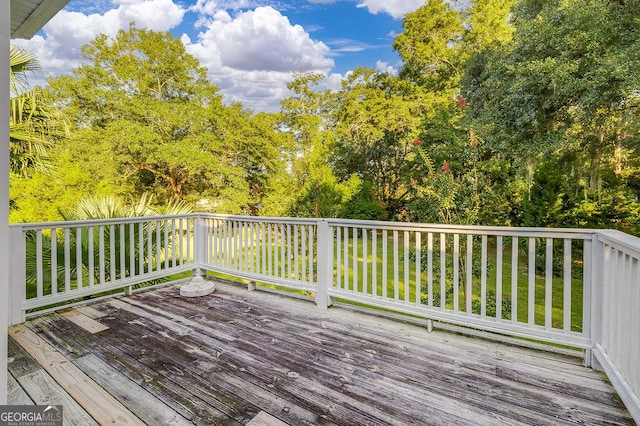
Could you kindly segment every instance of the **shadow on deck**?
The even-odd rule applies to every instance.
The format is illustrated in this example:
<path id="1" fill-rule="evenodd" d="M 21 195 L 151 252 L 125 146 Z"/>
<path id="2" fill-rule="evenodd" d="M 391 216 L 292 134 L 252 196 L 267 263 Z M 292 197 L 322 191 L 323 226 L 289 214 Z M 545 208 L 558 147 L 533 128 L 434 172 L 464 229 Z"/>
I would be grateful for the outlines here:
<path id="1" fill-rule="evenodd" d="M 36 318 L 12 330 L 9 349 L 10 403 L 63 403 L 67 423 L 89 424 L 112 418 L 116 423 L 179 424 L 245 424 L 266 413 L 290 425 L 477 424 L 634 424 L 631 418 L 604 374 L 582 367 L 579 358 L 516 347 L 441 331 L 428 332 L 422 327 L 338 308 L 319 310 L 311 302 L 219 283 L 215 294 L 188 300 L 180 297 L 177 284 Z"/>

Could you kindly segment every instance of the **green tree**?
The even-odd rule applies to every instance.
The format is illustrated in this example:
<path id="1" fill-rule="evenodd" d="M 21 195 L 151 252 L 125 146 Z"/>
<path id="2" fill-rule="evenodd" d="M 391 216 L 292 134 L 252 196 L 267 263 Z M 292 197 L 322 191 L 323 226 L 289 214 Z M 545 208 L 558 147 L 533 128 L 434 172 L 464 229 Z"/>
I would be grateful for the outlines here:
<path id="1" fill-rule="evenodd" d="M 271 172 L 279 167 L 279 151 L 275 120 L 253 115 L 237 105 L 224 106 L 217 88 L 207 80 L 206 71 L 193 56 L 187 54 L 182 43 L 169 34 L 131 28 L 122 30 L 113 38 L 101 35 L 82 49 L 82 55 L 89 62 L 73 70 L 73 75 L 58 78 L 51 83 L 59 100 L 68 106 L 67 111 L 77 129 L 77 139 L 84 141 L 75 151 L 79 161 L 86 160 L 98 177 L 125 187 L 125 193 L 137 197 L 146 192 L 153 193 L 158 203 L 165 203 L 172 199 L 186 200 L 193 203 L 201 199 L 210 199 L 213 211 L 241 213 L 261 192 L 260 187 Z M 110 166 L 101 168 L 101 162 L 105 162 Z"/>
<path id="2" fill-rule="evenodd" d="M 509 18 L 513 0 L 475 0 L 465 12 L 457 11 L 444 1 L 432 0 L 405 18 L 403 25 L 405 31 L 396 38 L 394 46 L 404 60 L 400 76 L 415 83 L 424 94 L 420 97 L 423 106 L 418 145 L 406 159 L 411 166 L 407 173 L 411 183 L 407 213 L 410 220 L 474 223 L 493 221 L 488 215 L 483 215 L 482 200 L 495 200 L 494 184 L 497 177 L 492 174 L 501 168 L 493 167 L 488 160 L 490 156 L 482 140 L 466 120 L 468 101 L 461 93 L 461 81 L 470 59 L 477 53 L 495 45 L 501 45 L 509 42 L 513 31 Z"/>
<path id="3" fill-rule="evenodd" d="M 385 73 L 380 73 L 370 69 L 360 68 L 348 76 L 337 96 L 338 104 L 333 113 L 334 130 L 336 138 L 331 160 L 340 178 L 345 179 L 353 174 L 373 185 L 373 198 L 386 207 L 388 217 L 393 218 L 402 211 L 408 195 L 409 161 L 414 141 L 418 136 L 422 119 L 425 112 L 423 93 L 413 82 Z"/>
<path id="4" fill-rule="evenodd" d="M 496 46 L 481 52 L 472 59 L 464 80 L 464 92 L 469 101 L 469 118 L 493 152 L 498 153 L 524 171 L 529 193 L 526 199 L 534 203 L 535 184 L 543 184 L 536 175 L 537 164 L 549 161 L 556 162 L 563 175 L 558 181 L 563 182 L 556 193 L 575 201 L 566 203 L 566 209 L 593 203 L 586 211 L 599 211 L 606 206 L 597 204 L 606 199 L 621 201 L 606 203 L 608 212 L 599 217 L 615 216 L 614 210 L 632 200 L 635 195 L 616 187 L 636 174 L 632 166 L 637 144 L 636 132 L 638 120 L 637 98 L 639 55 L 640 4 L 636 1 L 616 2 L 593 0 L 543 2 L 528 0 L 519 2 L 514 9 L 513 21 L 516 27 L 512 44 Z M 548 223 L 548 214 L 539 213 L 530 219 L 537 223 Z M 565 218 L 582 216 L 563 214 Z"/>
<path id="5" fill-rule="evenodd" d="M 68 126 L 63 116 L 43 89 L 29 87 L 28 76 L 33 73 L 40 71 L 38 60 L 32 53 L 13 45 L 10 48 L 10 113 L 9 117 L 10 131 L 10 170 L 12 174 L 25 175 L 36 169 L 46 169 L 48 163 L 47 150 L 52 147 L 56 140 L 68 136 Z"/>
<path id="6" fill-rule="evenodd" d="M 343 204 L 352 198 L 362 183 L 356 175 L 346 175 L 342 180 L 338 178 L 330 165 L 330 156 L 332 152 L 335 137 L 332 128 L 331 112 L 335 104 L 335 95 L 328 90 L 320 90 L 319 86 L 325 78 L 321 75 L 312 73 L 294 74 L 294 79 L 287 85 L 294 95 L 282 101 L 282 125 L 287 128 L 291 142 L 289 146 L 288 157 L 292 178 L 286 181 L 292 185 L 291 190 L 292 195 L 289 199 L 288 213 L 296 216 L 335 217 L 340 213 Z"/>
<path id="7" fill-rule="evenodd" d="M 463 71 L 461 64 L 463 58 L 460 47 L 464 31 L 462 15 L 451 7 L 448 2 L 441 0 L 430 0 L 425 4 L 415 11 L 407 15 L 403 21 L 403 32 L 396 37 L 393 44 L 394 49 L 398 52 L 403 60 L 403 65 L 400 76 L 415 82 L 431 91 L 440 92 L 447 89 L 457 89 L 459 80 Z"/>

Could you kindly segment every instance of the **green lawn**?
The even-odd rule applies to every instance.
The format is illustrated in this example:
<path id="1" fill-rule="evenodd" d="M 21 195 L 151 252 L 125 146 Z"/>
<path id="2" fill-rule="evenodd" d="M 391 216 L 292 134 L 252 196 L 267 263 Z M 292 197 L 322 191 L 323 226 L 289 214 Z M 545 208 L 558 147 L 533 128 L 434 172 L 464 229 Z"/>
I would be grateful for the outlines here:
<path id="1" fill-rule="evenodd" d="M 340 252 L 334 250 L 335 278 L 340 287 L 345 288 L 345 271 L 349 290 L 363 292 L 366 278 L 366 293 L 371 294 L 375 275 L 375 294 L 416 303 L 416 262 L 415 241 L 412 236 L 410 243 L 408 273 L 405 268 L 405 250 L 402 238 L 398 239 L 397 261 L 398 273 L 394 277 L 394 246 L 391 232 L 387 240 L 386 285 L 382 259 L 383 247 L 382 237 L 379 233 L 374 248 L 370 233 L 367 242 L 367 261 L 364 262 L 363 240 L 359 234 L 357 242 L 357 277 L 354 284 L 354 242 L 352 235 L 347 241 L 346 269 L 344 238 L 341 243 Z M 497 286 L 501 285 L 503 305 L 502 317 L 510 318 L 509 313 L 514 304 L 512 300 L 512 257 L 511 241 L 502 245 L 502 277 L 498 283 L 497 255 L 495 240 L 489 239 L 487 246 L 486 288 L 487 300 L 487 315 L 495 316 Z M 529 289 L 528 256 L 519 246 L 517 277 L 517 319 L 521 322 L 528 322 Z M 556 271 L 552 279 L 551 306 L 551 320 L 553 328 L 562 328 L 564 320 L 564 282 L 562 271 Z M 571 277 L 571 330 L 582 331 L 583 282 L 582 277 Z M 545 325 L 545 282 L 544 265 L 536 267 L 534 294 L 534 324 Z M 461 236 L 460 249 L 457 299 L 459 311 L 466 311 L 467 266 L 466 247 Z M 472 312 L 480 313 L 481 278 L 480 257 L 480 247 L 474 247 L 471 287 Z M 447 242 L 445 261 L 445 279 L 446 307 L 451 310 L 454 306 L 454 281 L 453 268 L 454 260 L 449 236 Z M 441 298 L 441 265 L 439 241 L 434 239 L 433 252 L 432 284 L 434 305 L 439 306 Z M 421 303 L 428 303 L 428 280 L 426 246 L 423 240 L 420 280 Z M 572 275 L 580 275 L 581 263 L 573 260 Z M 558 255 L 554 246 L 554 262 Z M 374 249 L 377 259 L 374 264 L 373 253 Z M 397 278 L 398 287 L 393 286 Z"/>

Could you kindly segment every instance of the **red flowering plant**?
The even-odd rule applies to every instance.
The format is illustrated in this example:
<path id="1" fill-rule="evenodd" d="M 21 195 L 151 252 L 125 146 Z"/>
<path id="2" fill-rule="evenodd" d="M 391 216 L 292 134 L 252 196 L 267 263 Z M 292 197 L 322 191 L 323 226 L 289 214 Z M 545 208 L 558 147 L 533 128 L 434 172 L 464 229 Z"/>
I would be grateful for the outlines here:
<path id="1" fill-rule="evenodd" d="M 408 207 L 416 215 L 415 220 L 428 221 L 439 221 L 443 223 L 452 223 L 458 219 L 458 209 L 457 205 L 461 184 L 452 171 L 451 164 L 445 160 L 440 167 L 436 165 L 420 139 L 415 139 L 412 143 L 415 155 L 411 168 L 414 172 L 408 181 L 408 185 L 414 194 L 413 200 Z"/>
<path id="2" fill-rule="evenodd" d="M 460 94 L 457 94 L 456 97 L 457 106 L 461 109 L 463 109 L 468 106 L 467 100 Z"/>

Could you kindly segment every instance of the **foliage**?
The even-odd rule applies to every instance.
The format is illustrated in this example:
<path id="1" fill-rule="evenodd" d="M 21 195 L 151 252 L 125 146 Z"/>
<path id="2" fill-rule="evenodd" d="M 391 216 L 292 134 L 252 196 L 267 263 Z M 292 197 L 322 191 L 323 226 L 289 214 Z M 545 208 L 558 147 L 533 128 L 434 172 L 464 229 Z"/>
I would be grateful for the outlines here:
<path id="1" fill-rule="evenodd" d="M 294 216 L 335 217 L 339 214 L 342 204 L 348 201 L 358 190 L 362 181 L 354 174 L 338 178 L 328 163 L 333 145 L 334 133 L 330 130 L 331 118 L 328 114 L 335 100 L 330 92 L 317 89 L 324 78 L 316 73 L 298 74 L 288 86 L 294 95 L 282 101 L 282 125 L 286 128 L 292 142 L 288 153 L 288 161 L 291 165 L 290 172 L 293 176 L 287 213 Z"/>
<path id="2" fill-rule="evenodd" d="M 171 34 L 128 28 L 112 38 L 102 35 L 81 49 L 87 63 L 50 83 L 49 102 L 42 91 L 23 98 L 12 109 L 32 133 L 34 144 L 12 145 L 11 221 L 56 220 L 88 194 L 136 200 L 148 193 L 158 206 L 180 199 L 207 211 L 270 215 L 283 215 L 519 226 L 612 227 L 640 235 L 640 138 L 640 2 L 597 0 L 554 1 L 528 0 L 474 0 L 462 11 L 443 0 L 430 0 L 403 19 L 403 32 L 392 42 L 402 61 L 398 75 L 360 67 L 346 75 L 339 90 L 329 90 L 325 76 L 316 73 L 294 73 L 279 114 L 253 114 L 237 104 L 225 106 L 217 88 L 207 81 L 206 71 Z M 48 106 L 63 105 L 74 130 L 70 136 L 58 140 L 64 127 Z M 24 88 L 24 71 L 33 69 L 33 58 L 23 53 L 25 62 L 16 68 L 12 86 Z M 32 167 L 47 164 L 47 170 Z"/>
<path id="3" fill-rule="evenodd" d="M 206 72 L 192 55 L 187 54 L 182 42 L 168 34 L 132 28 L 121 30 L 113 40 L 103 34 L 82 48 L 83 57 L 90 62 L 73 70 L 73 76 L 65 76 L 50 82 L 57 96 L 68 106 L 67 111 L 77 129 L 76 135 L 92 146 L 78 155 L 93 163 L 96 150 L 112 161 L 113 167 L 98 174 L 103 179 L 116 181 L 129 187 L 135 196 L 151 191 L 161 203 L 176 199 L 194 202 L 204 198 L 214 200 L 215 211 L 241 212 L 244 206 L 260 197 L 265 180 L 272 171 L 280 166 L 278 143 L 282 141 L 275 130 L 275 121 L 264 114 L 253 116 L 238 105 L 224 106 L 216 88 L 206 78 Z"/>
<path id="4" fill-rule="evenodd" d="M 348 219 L 369 220 L 385 220 L 385 210 L 381 203 L 375 201 L 373 193 L 372 183 L 368 181 L 363 181 L 358 191 L 353 196 L 353 197 L 342 205 L 342 209 L 339 214 L 339 217 Z"/>
<path id="5" fill-rule="evenodd" d="M 422 92 L 411 83 L 391 75 L 364 68 L 354 71 L 343 83 L 343 87 L 337 95 L 337 106 L 334 110 L 332 116 L 336 138 L 331 161 L 338 176 L 344 179 L 354 174 L 364 180 L 371 182 L 374 190 L 373 197 L 387 208 L 387 216 L 393 219 L 400 210 L 408 195 L 408 173 L 410 166 L 408 162 L 413 142 L 417 136 L 423 111 Z"/>
<path id="6" fill-rule="evenodd" d="M 610 2 L 598 0 L 583 0 L 572 2 L 548 2 L 520 1 L 514 11 L 515 30 L 513 42 L 507 46 L 494 47 L 475 55 L 463 82 L 469 101 L 469 117 L 493 152 L 498 152 L 525 170 L 529 192 L 523 205 L 525 225 L 614 226 L 628 228 L 627 214 L 636 210 L 637 197 L 624 187 L 624 176 L 635 175 L 635 165 L 627 160 L 634 156 L 636 142 L 635 133 L 638 115 L 636 106 L 638 75 L 631 71 L 640 65 L 638 26 L 640 11 L 637 2 Z"/>
<path id="7" fill-rule="evenodd" d="M 26 175 L 34 170 L 46 171 L 49 165 L 47 152 L 53 145 L 55 141 L 68 135 L 68 126 L 66 120 L 57 107 L 53 106 L 53 99 L 43 90 L 39 88 L 29 89 L 28 75 L 40 70 L 36 56 L 16 46 L 10 46 L 10 90 L 11 94 L 9 110 L 9 126 L 10 170 L 12 174 L 21 175 Z"/>

